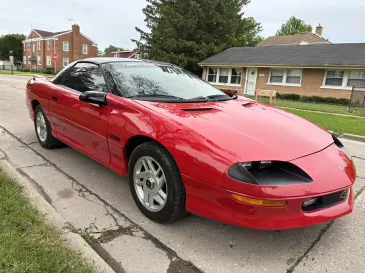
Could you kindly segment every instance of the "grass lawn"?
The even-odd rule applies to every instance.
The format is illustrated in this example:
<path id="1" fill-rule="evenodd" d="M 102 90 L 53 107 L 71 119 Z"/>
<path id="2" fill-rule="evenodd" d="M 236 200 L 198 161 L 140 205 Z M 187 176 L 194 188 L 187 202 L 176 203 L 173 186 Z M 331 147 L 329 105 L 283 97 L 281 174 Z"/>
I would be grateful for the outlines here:
<path id="1" fill-rule="evenodd" d="M 32 75 L 41 76 L 52 77 L 55 75 L 47 74 L 37 73 L 31 72 L 27 72 L 15 71 L 14 69 L 13 73 L 14 73 L 13 75 L 22 76 L 34 76 Z M 12 75 L 11 71 L 4 70 L 0 70 L 0 75 Z"/>
<path id="2" fill-rule="evenodd" d="M 351 117 L 341 116 L 311 112 L 304 111 L 298 110 L 286 109 L 287 111 L 302 117 L 322 127 L 335 132 L 339 134 L 346 133 L 365 136 L 365 119 L 363 118 Z"/>
<path id="3" fill-rule="evenodd" d="M 0 170 L 0 271 L 8 273 L 22 272 L 33 273 L 47 272 L 48 273 L 55 272 L 80 273 L 93 272 L 77 254 L 63 244 L 62 239 L 58 231 L 48 226 L 45 221 L 28 202 L 22 194 L 21 189 L 15 182 L 10 179 Z"/>
<path id="4" fill-rule="evenodd" d="M 349 115 L 360 116 L 365 117 L 365 108 L 359 108 L 361 107 L 356 108 L 357 112 L 353 111 L 352 113 L 347 112 L 348 106 L 320 103 L 313 103 L 296 101 L 286 100 L 276 99 L 276 103 L 275 106 L 280 107 L 285 107 L 305 110 L 316 111 L 332 113 L 338 114 Z M 260 102 L 267 103 L 269 102 L 269 98 L 261 97 L 259 100 Z"/>

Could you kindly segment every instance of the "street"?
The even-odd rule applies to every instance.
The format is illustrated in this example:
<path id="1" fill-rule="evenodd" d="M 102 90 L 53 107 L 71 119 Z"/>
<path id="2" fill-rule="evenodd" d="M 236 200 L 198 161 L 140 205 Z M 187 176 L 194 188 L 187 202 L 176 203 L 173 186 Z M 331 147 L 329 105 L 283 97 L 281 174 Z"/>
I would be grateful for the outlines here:
<path id="1" fill-rule="evenodd" d="M 355 208 L 352 214 L 332 222 L 301 229 L 282 231 L 258 231 L 227 225 L 193 215 L 189 215 L 180 221 L 172 224 L 164 225 L 157 224 L 144 217 L 135 204 L 130 193 L 127 180 L 84 155 L 66 146 L 59 149 L 51 150 L 43 149 L 37 142 L 33 124 L 29 117 L 25 102 L 24 90 L 28 77 L 0 75 L 0 156 L 10 161 L 33 185 L 39 192 L 77 231 L 90 234 L 94 238 L 93 247 L 111 266 L 117 272 L 157 272 L 274 272 L 365 272 L 365 197 L 361 191 L 365 185 L 365 143 L 340 139 L 355 158 L 358 179 L 355 184 L 356 197 Z"/>

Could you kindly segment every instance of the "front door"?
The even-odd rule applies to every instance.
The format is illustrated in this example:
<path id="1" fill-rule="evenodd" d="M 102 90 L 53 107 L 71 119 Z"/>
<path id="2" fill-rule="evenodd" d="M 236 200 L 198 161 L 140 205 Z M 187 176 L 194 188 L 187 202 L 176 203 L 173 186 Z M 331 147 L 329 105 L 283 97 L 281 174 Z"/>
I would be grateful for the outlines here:
<path id="1" fill-rule="evenodd" d="M 257 68 L 248 68 L 247 71 L 247 79 L 246 83 L 245 94 L 250 95 L 255 95 L 256 86 L 257 72 Z"/>
<path id="2" fill-rule="evenodd" d="M 106 84 L 101 69 L 98 65 L 90 63 L 78 63 L 73 67 L 64 75 L 60 83 L 52 88 L 50 105 L 49 106 L 51 118 L 54 125 L 55 133 L 60 140 L 92 157 L 105 165 L 109 165 L 110 159 L 110 155 L 107 142 L 107 122 L 110 111 L 109 105 L 102 106 L 80 101 L 79 97 L 82 92 L 89 91 L 106 91 Z"/>

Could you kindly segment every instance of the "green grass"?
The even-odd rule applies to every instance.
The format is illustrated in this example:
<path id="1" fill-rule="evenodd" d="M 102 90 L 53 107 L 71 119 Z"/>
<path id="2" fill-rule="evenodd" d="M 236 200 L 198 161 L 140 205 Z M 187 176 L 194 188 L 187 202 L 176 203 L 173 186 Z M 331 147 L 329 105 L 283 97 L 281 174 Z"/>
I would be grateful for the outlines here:
<path id="1" fill-rule="evenodd" d="M 33 72 L 27 72 L 15 71 L 14 69 L 13 74 L 13 75 L 22 76 L 34 76 L 32 75 L 43 76 L 52 77 L 55 76 L 50 74 L 46 74 L 35 72 L 37 73 Z M 4 70 L 0 70 L 0 76 L 1 74 L 6 75 L 12 75 L 12 72 L 10 71 Z"/>
<path id="2" fill-rule="evenodd" d="M 314 111 L 318 111 L 322 112 L 339 114 L 348 115 L 360 116 L 365 117 L 365 108 L 359 108 L 361 107 L 356 108 L 357 112 L 354 111 L 351 113 L 348 112 L 348 106 L 340 105 L 329 104 L 319 103 L 313 103 L 296 101 L 276 99 L 276 103 L 275 106 L 280 107 L 285 107 L 304 110 Z M 264 97 L 260 97 L 259 101 L 264 103 L 268 103 L 269 99 Z"/>
<path id="3" fill-rule="evenodd" d="M 326 114 L 311 112 L 307 112 L 307 111 L 287 109 L 290 112 L 308 120 L 322 127 L 335 132 L 339 134 L 346 133 L 365 136 L 365 119 L 356 117 L 350 117 L 334 115 L 330 114 Z"/>
<path id="4" fill-rule="evenodd" d="M 23 272 L 32 273 L 51 272 L 79 273 L 94 272 L 85 263 L 80 256 L 64 245 L 59 232 L 47 225 L 42 217 L 38 215 L 36 211 L 23 196 L 20 187 L 0 170 L 0 272 L 13 273 Z"/>

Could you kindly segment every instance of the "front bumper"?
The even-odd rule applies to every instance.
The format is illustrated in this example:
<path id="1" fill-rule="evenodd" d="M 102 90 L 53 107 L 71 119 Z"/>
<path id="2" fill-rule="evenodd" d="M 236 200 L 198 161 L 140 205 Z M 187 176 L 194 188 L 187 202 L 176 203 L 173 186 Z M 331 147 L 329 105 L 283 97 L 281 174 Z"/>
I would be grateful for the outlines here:
<path id="1" fill-rule="evenodd" d="M 254 229 L 267 230 L 280 230 L 304 227 L 318 224 L 336 219 L 352 212 L 354 204 L 354 195 L 351 187 L 346 200 L 341 203 L 325 208 L 310 212 L 305 212 L 302 208 L 303 202 L 309 198 L 329 194 L 343 189 L 338 190 L 317 195 L 312 195 L 290 198 L 286 198 L 288 204 L 284 207 L 263 207 L 245 204 L 238 202 L 229 195 L 233 193 L 239 194 L 243 194 L 234 192 L 209 184 L 201 182 L 189 177 L 183 176 L 186 192 L 186 210 L 192 213 L 205 217 L 230 224 Z M 252 196 L 246 197 L 257 198 Z"/>

